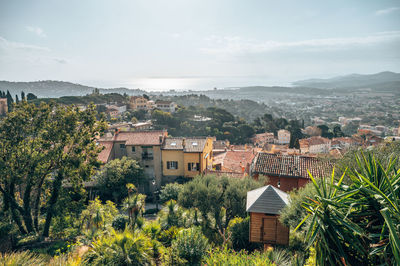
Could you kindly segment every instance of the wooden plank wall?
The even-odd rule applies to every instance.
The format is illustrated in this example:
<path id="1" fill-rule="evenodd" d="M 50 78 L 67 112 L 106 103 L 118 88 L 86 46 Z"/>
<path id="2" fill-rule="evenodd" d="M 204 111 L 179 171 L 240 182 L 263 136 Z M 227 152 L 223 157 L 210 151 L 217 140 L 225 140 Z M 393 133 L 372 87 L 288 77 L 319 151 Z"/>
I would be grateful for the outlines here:
<path id="1" fill-rule="evenodd" d="M 279 215 L 269 215 L 261 213 L 250 213 L 250 242 L 258 242 L 275 244 L 288 245 L 289 241 L 289 228 L 283 225 L 279 221 Z M 264 234 L 263 229 L 264 231 L 264 219 L 268 219 L 274 218 L 277 219 L 276 233 L 274 232 L 276 236 L 276 241 L 268 241 L 265 239 L 263 239 Z M 267 236 L 271 236 L 272 231 L 265 235 Z M 272 230 L 269 227 L 268 230 Z"/>

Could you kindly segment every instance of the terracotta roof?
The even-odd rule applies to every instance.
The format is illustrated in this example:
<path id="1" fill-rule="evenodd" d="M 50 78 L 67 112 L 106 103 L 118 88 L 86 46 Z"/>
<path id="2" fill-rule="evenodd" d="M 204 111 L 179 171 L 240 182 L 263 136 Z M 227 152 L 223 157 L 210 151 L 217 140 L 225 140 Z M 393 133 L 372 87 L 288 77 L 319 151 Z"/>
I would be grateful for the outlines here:
<path id="1" fill-rule="evenodd" d="M 107 163 L 111 153 L 113 146 L 113 141 L 98 141 L 99 145 L 104 147 L 104 149 L 100 152 L 98 156 L 98 160 L 99 160 L 104 163 Z"/>
<path id="2" fill-rule="evenodd" d="M 167 136 L 167 132 L 165 131 L 134 131 L 132 132 L 120 132 L 115 135 L 114 140 L 117 141 L 125 141 L 127 146 L 128 145 L 160 145 L 163 143 L 161 142 L 160 141 L 160 136 L 164 137 L 163 138 Z"/>
<path id="3" fill-rule="evenodd" d="M 230 144 L 228 140 L 214 140 L 213 143 L 213 149 L 222 149 L 222 150 L 226 148 L 228 148 L 229 144 Z"/>
<path id="4" fill-rule="evenodd" d="M 310 146 L 315 145 L 327 144 L 331 141 L 327 138 L 319 137 L 320 136 L 316 136 L 309 138 L 309 144 Z"/>
<path id="5" fill-rule="evenodd" d="M 235 172 L 242 173 L 242 167 L 246 168 L 249 163 L 250 165 L 256 155 L 251 151 L 227 151 L 222 161 L 222 165 L 225 169 L 229 169 L 229 171 Z"/>
<path id="6" fill-rule="evenodd" d="M 190 138 L 178 137 L 171 138 L 173 137 L 170 137 L 166 138 L 162 147 L 162 149 L 167 150 L 182 150 L 185 152 L 202 152 L 204 149 L 207 139 L 206 137 L 194 137 Z M 185 143 L 185 148 L 183 147 L 183 143 Z"/>
<path id="7" fill-rule="evenodd" d="M 314 177 L 320 177 L 324 175 L 329 175 L 333 166 L 330 163 L 322 161 L 314 157 L 291 155 L 283 155 L 264 153 L 259 153 L 256 158 L 254 166 L 253 173 L 277 176 L 296 177 L 309 178 L 307 171 L 308 169 Z"/>
<path id="8" fill-rule="evenodd" d="M 310 143 L 309 139 L 300 139 L 299 142 L 300 147 L 308 147 Z"/>
<path id="9" fill-rule="evenodd" d="M 174 103 L 172 101 L 162 100 L 158 100 L 154 103 L 159 104 L 169 104 Z"/>

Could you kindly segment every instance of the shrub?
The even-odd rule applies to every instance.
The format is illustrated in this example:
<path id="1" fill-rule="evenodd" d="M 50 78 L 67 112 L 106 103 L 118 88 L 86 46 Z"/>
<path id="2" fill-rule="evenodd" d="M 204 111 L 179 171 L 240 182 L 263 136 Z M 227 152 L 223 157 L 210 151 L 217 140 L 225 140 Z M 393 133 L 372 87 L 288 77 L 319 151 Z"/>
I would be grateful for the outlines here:
<path id="1" fill-rule="evenodd" d="M 175 226 L 173 226 L 168 229 L 164 230 L 161 231 L 157 239 L 167 247 L 171 246 L 171 242 L 176 239 L 176 237 L 178 233 L 180 230 L 181 229 Z"/>
<path id="2" fill-rule="evenodd" d="M 123 159 L 116 159 L 109 162 L 101 169 L 97 175 L 98 186 L 102 200 L 112 200 L 117 203 L 121 202 L 123 198 L 127 197 L 128 193 L 128 189 L 126 187 L 127 183 L 132 183 L 137 186 L 144 181 L 144 175 L 143 170 L 140 166 L 136 160 L 126 157 L 121 158 Z"/>
<path id="3" fill-rule="evenodd" d="M 249 235 L 250 217 L 243 218 L 239 217 L 236 217 L 230 221 L 227 230 L 228 230 L 228 234 L 230 234 L 230 239 L 232 246 L 233 249 L 239 251 L 237 250 L 245 249 L 249 251 L 251 251 L 261 246 L 261 244 L 255 243 L 250 243 L 249 240 Z"/>
<path id="4" fill-rule="evenodd" d="M 129 220 L 128 216 L 124 215 L 120 214 L 122 215 L 118 215 L 113 219 L 112 223 L 112 227 L 117 230 L 124 230 L 129 221 Z"/>
<path id="5" fill-rule="evenodd" d="M 319 184 L 310 176 L 317 193 L 305 201 L 303 205 L 309 213 L 305 218 L 310 220 L 306 237 L 307 245 L 315 247 L 315 260 L 318 265 L 335 264 L 360 265 L 368 264 L 375 265 L 400 265 L 400 227 L 400 200 L 399 187 L 400 177 L 399 172 L 395 166 L 397 160 L 387 159 L 382 163 L 371 154 L 361 154 L 355 157 L 358 165 L 357 169 L 351 169 L 344 174 L 337 183 L 334 178 L 336 173 L 332 172 L 332 178 L 322 178 Z M 350 182 L 344 186 L 342 182 L 346 176 Z"/>
<path id="6" fill-rule="evenodd" d="M 86 224 L 86 228 L 90 229 L 94 228 L 98 229 L 103 228 L 108 224 L 112 224 L 113 218 L 119 213 L 114 203 L 110 201 L 107 201 L 106 204 L 102 204 L 98 197 L 94 200 L 90 201 L 88 206 L 82 213 L 82 219 L 81 223 Z"/>
<path id="7" fill-rule="evenodd" d="M 7 253 L 1 254 L 0 252 L 0 265 L 14 266 L 31 265 L 37 265 L 39 266 L 44 265 L 42 266 L 47 265 L 46 261 L 43 256 L 35 254 L 29 251 L 24 251 L 22 252 Z"/>
<path id="8" fill-rule="evenodd" d="M 244 250 L 239 251 L 241 252 L 236 252 L 230 249 L 224 248 L 226 249 L 220 249 L 210 250 L 207 255 L 204 259 L 204 264 L 207 265 L 232 266 L 230 265 L 251 266 L 263 266 L 282 265 L 278 264 L 272 263 L 268 256 L 270 255 L 266 252 L 265 253 L 256 251 L 256 252 L 249 254 Z"/>
<path id="9" fill-rule="evenodd" d="M 151 264 L 153 261 L 153 253 L 151 240 L 143 234 L 133 233 L 128 230 L 121 232 L 119 232 L 112 230 L 110 236 L 103 236 L 92 242 L 90 250 L 85 255 L 84 259 L 85 263 L 92 265 L 142 265 Z"/>
<path id="10" fill-rule="evenodd" d="M 206 254 L 209 247 L 207 238 L 203 235 L 200 228 L 196 227 L 191 228 L 182 230 L 178 234 L 176 238 L 172 243 L 172 252 L 176 253 L 180 258 L 184 259 L 191 265 L 198 265 L 201 263 L 202 259 Z"/>
<path id="11" fill-rule="evenodd" d="M 166 202 L 170 200 L 175 200 L 177 202 L 180 191 L 182 191 L 183 187 L 183 185 L 176 183 L 170 183 L 163 187 L 160 194 L 160 201 L 162 202 Z"/>

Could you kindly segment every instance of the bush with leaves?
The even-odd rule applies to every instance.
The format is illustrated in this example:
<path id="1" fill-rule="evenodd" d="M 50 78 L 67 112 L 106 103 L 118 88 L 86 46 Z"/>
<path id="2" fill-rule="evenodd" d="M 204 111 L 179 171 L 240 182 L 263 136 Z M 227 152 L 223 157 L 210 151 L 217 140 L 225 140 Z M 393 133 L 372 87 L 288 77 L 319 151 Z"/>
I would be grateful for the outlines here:
<path id="1" fill-rule="evenodd" d="M 81 227 L 83 227 L 86 229 L 94 230 L 105 229 L 107 225 L 111 224 L 115 216 L 119 213 L 114 203 L 108 200 L 105 205 L 97 198 L 89 202 L 89 204 L 87 207 L 82 213 Z"/>
<path id="2" fill-rule="evenodd" d="M 176 239 L 178 232 L 184 228 L 179 228 L 175 226 L 171 226 L 171 227 L 165 230 L 162 230 L 158 236 L 158 240 L 166 247 L 170 247 L 171 246 L 171 242 Z"/>
<path id="3" fill-rule="evenodd" d="M 249 239 L 250 217 L 249 216 L 245 218 L 237 217 L 231 220 L 227 228 L 228 233 L 230 237 L 230 243 L 232 244 L 232 248 L 237 251 L 244 249 L 245 249 L 249 251 L 253 251 L 253 250 L 261 247 L 261 245 L 257 243 L 250 243 Z"/>
<path id="4" fill-rule="evenodd" d="M 39 266 L 44 265 L 42 266 L 47 265 L 47 261 L 45 260 L 43 256 L 34 253 L 29 251 L 21 251 L 23 252 L 6 253 L 2 254 L 1 252 L 0 255 L 0 265 L 13 265 L 17 266 L 22 265 L 37 265 Z"/>
<path id="5" fill-rule="evenodd" d="M 396 160 L 391 159 L 384 165 L 371 154 L 360 154 L 355 158 L 358 165 L 357 169 L 351 168 L 336 183 L 333 172 L 331 178 L 322 178 L 320 184 L 310 175 L 311 179 L 316 190 L 316 194 L 303 202 L 303 206 L 307 210 L 308 214 L 298 227 L 306 220 L 310 220 L 307 230 L 306 239 L 309 247 L 314 246 L 315 250 L 316 264 L 321 265 L 333 264 L 342 265 L 362 265 L 366 264 L 377 265 L 383 264 L 392 265 L 400 265 L 400 226 L 400 173 L 395 167 Z M 348 185 L 342 185 L 345 175 L 350 181 Z"/>
<path id="6" fill-rule="evenodd" d="M 129 230 L 126 230 L 122 232 L 111 230 L 110 235 L 104 235 L 92 242 L 90 249 L 85 255 L 84 262 L 91 265 L 149 265 L 154 263 L 151 239 L 141 233 L 134 233 Z"/>
<path id="7" fill-rule="evenodd" d="M 144 171 L 137 161 L 131 158 L 125 157 L 113 160 L 109 162 L 100 170 L 96 176 L 98 187 L 100 194 L 102 200 L 113 200 L 115 203 L 119 204 L 122 200 L 128 196 L 128 190 L 126 186 L 127 184 L 131 183 L 138 187 L 145 179 Z"/>
<path id="8" fill-rule="evenodd" d="M 207 238 L 203 235 L 199 227 L 192 227 L 192 228 L 181 230 L 178 234 L 175 240 L 172 241 L 172 252 L 175 253 L 179 257 L 187 261 L 189 265 L 200 265 L 203 258 L 207 253 L 209 246 Z"/>
<path id="9" fill-rule="evenodd" d="M 307 198 L 313 197 L 316 193 L 315 187 L 312 183 L 308 183 L 307 185 L 301 188 L 293 190 L 289 192 L 289 203 L 281 210 L 280 215 L 280 220 L 283 224 L 292 229 L 296 228 L 298 224 L 302 221 L 307 214 L 306 210 L 303 208 L 302 203 L 307 200 Z"/>
<path id="10" fill-rule="evenodd" d="M 175 200 L 177 202 L 180 191 L 182 191 L 183 187 L 183 185 L 178 183 L 170 183 L 166 185 L 161 189 L 160 197 L 160 201 L 164 203 L 170 200 Z"/>
<path id="11" fill-rule="evenodd" d="M 120 214 L 115 217 L 114 218 L 112 222 L 112 227 L 116 230 L 125 230 L 126 226 L 129 222 L 129 217 L 125 215 Z"/>
<path id="12" fill-rule="evenodd" d="M 166 203 L 164 208 L 158 213 L 158 219 L 161 226 L 164 230 L 169 228 L 173 226 L 180 227 L 189 227 L 194 224 L 198 224 L 197 220 L 197 214 L 196 216 L 197 210 L 195 209 L 186 209 L 182 207 L 174 200 L 171 200 Z"/>
<path id="13" fill-rule="evenodd" d="M 213 175 L 197 176 L 191 181 L 185 184 L 179 196 L 179 204 L 186 208 L 193 208 L 198 209 L 201 216 L 202 226 L 212 229 L 216 233 L 225 231 L 225 230 L 228 225 L 230 220 L 237 216 L 240 217 L 246 217 L 246 203 L 247 191 L 260 187 L 264 185 L 265 180 L 261 178 L 257 181 L 251 178 L 246 178 L 238 179 L 225 176 L 220 177 Z"/>
<path id="14" fill-rule="evenodd" d="M 274 262 L 270 260 L 270 252 L 262 252 L 256 251 L 250 254 L 244 250 L 239 251 L 241 252 L 236 252 L 232 250 L 225 247 L 224 249 L 217 248 L 209 251 L 207 255 L 204 258 L 204 265 L 235 266 L 264 266 L 281 265 L 285 265 L 283 264 L 274 263 Z"/>

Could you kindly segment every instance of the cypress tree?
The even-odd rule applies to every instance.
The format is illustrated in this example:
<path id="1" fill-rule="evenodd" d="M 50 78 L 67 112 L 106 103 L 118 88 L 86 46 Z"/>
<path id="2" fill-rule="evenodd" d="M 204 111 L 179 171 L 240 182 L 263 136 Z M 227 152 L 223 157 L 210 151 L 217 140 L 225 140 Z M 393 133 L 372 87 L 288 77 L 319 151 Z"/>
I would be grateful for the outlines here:
<path id="1" fill-rule="evenodd" d="M 7 99 L 8 111 L 11 112 L 12 110 L 12 106 L 13 102 L 14 102 L 12 97 L 9 91 L 7 89 L 7 93 L 6 97 Z"/>
<path id="2" fill-rule="evenodd" d="M 25 101 L 25 94 L 23 90 L 21 93 L 21 101 Z"/>
<path id="3" fill-rule="evenodd" d="M 15 101 L 17 105 L 19 102 L 18 94 L 16 94 L 16 99 L 15 97 L 16 100 Z"/>

